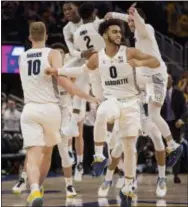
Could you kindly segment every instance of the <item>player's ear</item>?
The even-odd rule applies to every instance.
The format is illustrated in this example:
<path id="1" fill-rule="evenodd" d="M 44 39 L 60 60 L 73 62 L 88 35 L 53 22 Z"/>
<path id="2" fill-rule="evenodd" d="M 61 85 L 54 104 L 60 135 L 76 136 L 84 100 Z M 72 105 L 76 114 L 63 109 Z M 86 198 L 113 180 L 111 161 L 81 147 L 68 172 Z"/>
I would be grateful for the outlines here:
<path id="1" fill-rule="evenodd" d="M 103 36 L 104 39 L 107 39 L 108 38 L 107 33 L 104 33 Z"/>
<path id="2" fill-rule="evenodd" d="M 48 35 L 46 34 L 45 40 L 49 39 L 48 38 Z"/>
<path id="3" fill-rule="evenodd" d="M 31 43 L 32 41 L 32 39 L 30 34 L 28 38 Z"/>

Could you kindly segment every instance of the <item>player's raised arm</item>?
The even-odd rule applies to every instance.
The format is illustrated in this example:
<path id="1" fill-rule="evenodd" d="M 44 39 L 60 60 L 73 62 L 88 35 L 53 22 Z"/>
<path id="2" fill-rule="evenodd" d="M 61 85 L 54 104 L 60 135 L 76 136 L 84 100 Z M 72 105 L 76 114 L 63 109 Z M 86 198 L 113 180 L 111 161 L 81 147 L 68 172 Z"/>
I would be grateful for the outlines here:
<path id="1" fill-rule="evenodd" d="M 124 14 L 116 12 L 109 12 L 105 15 L 104 19 L 106 20 L 111 19 L 118 19 L 123 21 L 128 22 L 128 14 Z"/>
<path id="2" fill-rule="evenodd" d="M 141 66 L 147 67 L 153 69 L 158 68 L 160 65 L 160 63 L 158 59 L 151 55 L 144 53 L 138 49 L 134 48 L 129 48 L 127 49 L 127 53 L 128 63 L 133 67 L 143 67 Z"/>
<path id="3" fill-rule="evenodd" d="M 132 6 L 129 10 L 129 18 L 134 20 L 136 31 L 137 31 L 139 36 L 141 36 L 145 38 L 152 39 L 154 36 L 154 30 L 152 26 L 145 23 L 145 22 L 144 18 L 142 18 L 137 9 L 133 7 Z M 140 12 L 142 11 L 141 9 Z"/>
<path id="4" fill-rule="evenodd" d="M 58 76 L 60 77 L 55 76 L 57 77 L 58 84 L 63 87 L 66 91 L 72 95 L 75 95 L 90 102 L 99 102 L 99 100 L 87 94 L 81 90 L 68 78 L 64 76 Z M 53 68 L 57 68 L 62 67 L 62 57 L 59 51 L 55 50 L 50 51 L 49 60 Z"/>

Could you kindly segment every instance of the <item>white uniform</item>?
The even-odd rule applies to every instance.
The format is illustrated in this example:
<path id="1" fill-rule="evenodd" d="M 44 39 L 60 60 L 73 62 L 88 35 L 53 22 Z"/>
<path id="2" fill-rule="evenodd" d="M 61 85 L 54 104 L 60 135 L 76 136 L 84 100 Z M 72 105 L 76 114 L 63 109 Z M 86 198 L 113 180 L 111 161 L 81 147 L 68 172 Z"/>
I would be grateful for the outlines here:
<path id="1" fill-rule="evenodd" d="M 144 67 L 140 69 L 139 74 L 143 79 L 143 84 L 141 81 L 141 85 L 145 84 L 145 82 L 148 83 L 144 87 L 146 91 L 148 99 L 151 98 L 153 102 L 154 101 L 159 103 L 162 105 L 164 101 L 166 94 L 167 74 L 167 69 L 165 64 L 161 56 L 157 42 L 155 38 L 154 30 L 152 26 L 148 24 L 146 24 L 147 32 L 148 30 L 149 37 L 145 38 L 141 36 L 137 30 L 135 32 L 135 36 L 136 40 L 135 47 L 139 49 L 145 53 L 150 54 L 157 58 L 160 62 L 160 67 L 156 69 L 151 69 Z"/>
<path id="2" fill-rule="evenodd" d="M 53 77 L 45 75 L 45 69 L 50 66 L 48 59 L 49 54 L 52 49 L 46 48 L 42 48 L 38 49 L 31 49 L 23 53 L 20 57 L 20 65 L 19 63 L 21 80 L 24 94 L 25 105 L 21 117 L 21 127 L 24 140 L 24 147 L 39 146 L 51 146 L 55 145 L 61 141 L 60 131 L 61 121 L 61 113 L 59 105 L 59 97 L 57 85 L 56 81 Z"/>
<path id="3" fill-rule="evenodd" d="M 100 51 L 98 55 L 99 59 L 99 66 L 98 66 L 101 77 L 103 90 L 104 90 L 104 95 L 108 100 L 102 104 L 106 104 L 106 108 L 110 108 L 112 112 L 114 112 L 113 116 L 110 117 L 113 119 L 119 119 L 120 129 L 120 137 L 134 136 L 138 136 L 139 129 L 141 129 L 140 118 L 140 108 L 138 94 L 139 93 L 138 88 L 136 81 L 136 70 L 131 67 L 127 62 L 126 51 L 126 46 L 121 46 L 117 54 L 112 58 L 107 56 L 104 49 Z M 99 107 L 98 111 L 100 109 L 100 105 Z"/>
<path id="4" fill-rule="evenodd" d="M 105 48 L 105 44 L 103 39 L 99 33 L 98 34 L 98 30 L 100 23 L 104 20 L 98 20 L 98 19 L 93 22 L 84 24 L 79 27 L 74 34 L 74 43 L 76 48 L 81 51 L 87 50 L 93 48 L 98 51 L 99 51 L 104 48 Z"/>

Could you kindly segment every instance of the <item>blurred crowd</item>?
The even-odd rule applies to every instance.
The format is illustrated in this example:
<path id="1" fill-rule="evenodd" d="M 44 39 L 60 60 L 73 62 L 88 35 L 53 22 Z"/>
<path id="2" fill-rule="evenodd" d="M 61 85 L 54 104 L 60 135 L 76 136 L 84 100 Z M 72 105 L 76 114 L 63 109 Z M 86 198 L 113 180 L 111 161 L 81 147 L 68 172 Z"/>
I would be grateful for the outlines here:
<path id="1" fill-rule="evenodd" d="M 31 21 L 42 20 L 46 25 L 48 29 L 49 36 L 48 45 L 58 41 L 65 42 L 62 33 L 62 29 L 67 23 L 64 17 L 63 12 L 63 1 L 51 1 L 53 2 L 45 1 L 36 1 L 32 2 L 26 1 L 2 1 L 2 31 L 3 29 L 2 37 L 2 41 L 18 41 L 27 45 L 30 43 L 27 41 L 28 33 L 28 26 Z M 165 34 L 169 33 L 173 37 L 177 37 L 177 40 L 184 44 L 187 39 L 188 33 L 188 17 L 187 13 L 188 7 L 188 2 L 159 2 L 138 2 L 138 7 L 142 8 L 146 14 L 147 18 L 147 21 L 153 25 L 155 29 Z M 112 2 L 94 2 L 97 9 L 99 18 L 103 18 L 106 13 L 110 11 L 124 12 L 124 14 L 133 2 L 122 2 L 114 1 Z M 79 5 L 82 2 L 78 2 Z"/>
<path id="2" fill-rule="evenodd" d="M 165 9 L 166 9 L 167 13 L 168 31 L 172 36 L 178 37 L 178 40 L 182 39 L 183 42 L 187 41 L 188 33 L 188 3 L 187 1 L 179 2 L 175 1 L 177 2 L 167 2 Z"/>

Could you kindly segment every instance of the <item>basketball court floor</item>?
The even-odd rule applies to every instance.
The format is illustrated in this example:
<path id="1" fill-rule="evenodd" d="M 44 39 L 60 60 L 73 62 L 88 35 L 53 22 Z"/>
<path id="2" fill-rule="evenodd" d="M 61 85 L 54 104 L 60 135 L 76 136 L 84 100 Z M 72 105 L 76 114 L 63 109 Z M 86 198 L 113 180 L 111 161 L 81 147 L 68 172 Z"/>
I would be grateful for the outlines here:
<path id="1" fill-rule="evenodd" d="M 120 201 L 119 198 L 119 189 L 116 189 L 114 185 L 108 194 L 110 195 L 106 198 L 99 198 L 97 195 L 98 188 L 102 181 L 103 181 L 103 177 L 99 178 L 93 178 L 90 176 L 84 176 L 83 181 L 75 184 L 76 190 L 78 194 L 76 198 L 70 199 L 66 199 L 65 194 L 65 185 L 63 177 L 57 176 L 59 177 L 51 177 L 46 179 L 44 185 L 45 189 L 44 202 L 44 206 L 53 206 L 57 207 L 72 206 L 96 207 L 101 206 L 119 206 Z M 156 186 L 156 175 L 138 174 L 138 186 L 137 195 L 133 202 L 133 206 L 142 207 L 153 207 L 157 206 L 166 207 L 188 207 L 188 175 L 180 175 L 182 183 L 180 184 L 174 184 L 172 175 L 167 176 L 168 185 L 168 189 L 167 196 L 162 199 L 157 198 L 155 194 Z M 28 195 L 28 191 L 20 195 L 16 195 L 12 194 L 11 190 L 16 181 L 2 181 L 2 207 L 15 206 L 26 206 L 25 202 Z"/>

